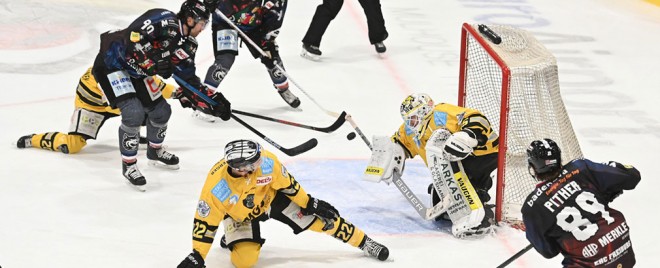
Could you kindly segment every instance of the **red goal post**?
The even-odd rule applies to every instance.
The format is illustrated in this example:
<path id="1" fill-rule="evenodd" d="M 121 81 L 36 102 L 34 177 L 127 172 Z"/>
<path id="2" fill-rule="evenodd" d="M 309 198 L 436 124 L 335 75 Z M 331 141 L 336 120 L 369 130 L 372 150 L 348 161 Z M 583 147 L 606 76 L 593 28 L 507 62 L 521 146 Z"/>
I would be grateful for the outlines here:
<path id="1" fill-rule="evenodd" d="M 527 195 L 531 193 L 537 183 L 528 173 L 526 154 L 526 148 L 534 139 L 549 138 L 557 141 L 562 150 L 562 158 L 564 163 L 583 156 L 560 94 L 557 63 L 555 57 L 529 32 L 512 26 L 496 25 L 473 25 L 464 23 L 462 27 L 458 101 L 458 105 L 479 110 L 484 113 L 499 135 L 499 147 L 497 177 L 495 186 L 496 192 L 496 220 L 523 228 L 520 210 Z"/>

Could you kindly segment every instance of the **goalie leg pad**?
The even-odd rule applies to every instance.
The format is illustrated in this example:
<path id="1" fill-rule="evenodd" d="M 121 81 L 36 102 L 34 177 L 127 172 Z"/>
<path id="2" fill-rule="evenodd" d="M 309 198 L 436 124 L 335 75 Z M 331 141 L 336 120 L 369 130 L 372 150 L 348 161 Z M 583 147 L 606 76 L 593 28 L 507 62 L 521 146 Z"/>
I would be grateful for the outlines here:
<path id="1" fill-rule="evenodd" d="M 375 182 L 385 181 L 387 183 L 391 182 L 394 172 L 401 174 L 403 174 L 405 163 L 405 153 L 400 145 L 395 143 L 388 136 L 374 136 L 372 142 L 373 149 L 372 150 L 372 154 L 370 160 L 363 177 L 364 180 Z"/>
<path id="2" fill-rule="evenodd" d="M 69 129 L 69 133 L 73 133 L 80 134 L 88 138 L 96 139 L 98 133 L 100 129 L 103 124 L 109 117 L 102 114 L 85 109 L 78 108 L 74 110 L 71 119 L 71 124 Z"/>

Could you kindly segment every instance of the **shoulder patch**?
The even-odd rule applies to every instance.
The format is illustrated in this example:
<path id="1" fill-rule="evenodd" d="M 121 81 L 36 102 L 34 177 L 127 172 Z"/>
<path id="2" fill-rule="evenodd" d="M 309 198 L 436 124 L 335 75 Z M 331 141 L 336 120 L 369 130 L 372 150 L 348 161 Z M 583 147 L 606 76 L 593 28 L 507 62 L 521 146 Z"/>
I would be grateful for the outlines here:
<path id="1" fill-rule="evenodd" d="M 135 43 L 140 41 L 141 40 L 141 36 L 140 33 L 136 32 L 131 32 L 130 35 L 130 41 Z"/>
<path id="2" fill-rule="evenodd" d="M 200 217 L 205 218 L 209 215 L 210 211 L 210 206 L 203 200 L 199 200 L 197 208 L 197 211 Z"/>
<path id="3" fill-rule="evenodd" d="M 264 157 L 263 161 L 261 165 L 262 174 L 264 175 L 271 174 L 273 171 L 274 160 L 268 157 Z"/>
<path id="4" fill-rule="evenodd" d="M 436 111 L 434 111 L 434 121 L 435 125 L 439 127 L 443 127 L 446 126 L 447 122 L 447 116 L 448 116 L 446 112 Z"/>
<path id="5" fill-rule="evenodd" d="M 212 188 L 211 193 L 217 198 L 223 202 L 228 198 L 231 193 L 231 189 L 230 189 L 226 180 L 222 179 Z"/>

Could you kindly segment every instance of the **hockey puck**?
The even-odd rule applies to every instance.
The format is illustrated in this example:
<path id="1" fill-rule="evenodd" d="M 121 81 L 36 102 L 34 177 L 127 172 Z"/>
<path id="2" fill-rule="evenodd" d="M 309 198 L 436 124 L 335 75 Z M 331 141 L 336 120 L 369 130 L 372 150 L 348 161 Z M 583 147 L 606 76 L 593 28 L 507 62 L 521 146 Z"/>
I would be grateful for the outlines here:
<path id="1" fill-rule="evenodd" d="M 355 132 L 352 132 L 348 134 L 347 137 L 348 140 L 353 140 L 356 136 Z"/>

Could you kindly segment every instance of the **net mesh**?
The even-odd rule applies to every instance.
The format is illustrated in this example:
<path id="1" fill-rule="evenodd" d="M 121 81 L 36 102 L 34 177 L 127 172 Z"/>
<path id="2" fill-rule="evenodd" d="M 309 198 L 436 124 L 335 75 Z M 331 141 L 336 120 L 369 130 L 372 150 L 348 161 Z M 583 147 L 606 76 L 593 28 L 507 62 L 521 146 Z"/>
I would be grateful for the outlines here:
<path id="1" fill-rule="evenodd" d="M 537 182 L 528 174 L 526 155 L 526 148 L 534 139 L 551 138 L 557 142 L 562 149 L 562 159 L 566 162 L 572 159 L 581 158 L 582 154 L 560 94 L 557 65 L 554 56 L 536 39 L 526 31 L 514 27 L 499 25 L 487 25 L 490 29 L 501 37 L 501 43 L 496 45 L 476 31 L 476 36 L 469 32 L 466 35 L 465 58 L 467 59 L 464 71 L 465 106 L 482 111 L 489 119 L 495 130 L 501 130 L 500 125 L 505 124 L 504 129 L 500 135 L 500 143 L 506 138 L 506 148 L 500 145 L 500 154 L 504 152 L 505 161 L 497 167 L 504 170 L 503 178 L 498 178 L 497 188 L 502 188 L 503 196 L 497 198 L 497 205 L 501 210 L 498 220 L 518 225 L 522 219 L 520 210 L 525 199 L 534 188 Z M 483 40 L 492 51 L 488 51 L 477 39 Z M 510 72 L 507 78 L 503 76 L 507 67 Z M 508 107 L 508 111 L 502 108 L 503 100 Z M 495 60 L 499 57 L 503 61 L 502 65 Z M 503 92 L 508 96 L 502 100 Z M 476 25 L 468 26 L 478 30 Z"/>

